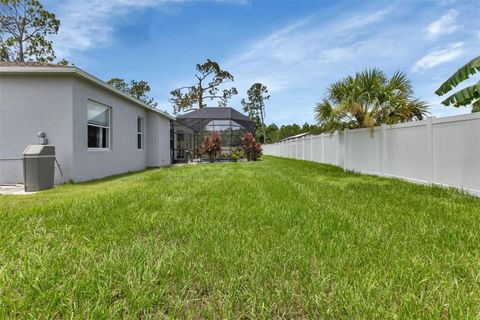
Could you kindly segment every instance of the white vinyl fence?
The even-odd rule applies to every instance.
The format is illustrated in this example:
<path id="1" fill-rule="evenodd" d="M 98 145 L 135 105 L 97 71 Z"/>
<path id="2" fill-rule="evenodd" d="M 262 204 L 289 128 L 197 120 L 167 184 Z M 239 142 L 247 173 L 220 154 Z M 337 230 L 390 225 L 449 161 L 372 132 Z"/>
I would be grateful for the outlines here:
<path id="1" fill-rule="evenodd" d="M 263 154 L 333 164 L 348 170 L 389 177 L 396 177 L 419 183 L 435 184 L 460 188 L 472 194 L 480 195 L 480 113 L 476 113 L 393 125 L 385 125 L 375 128 L 373 132 L 369 129 L 360 129 L 337 131 L 333 135 L 325 134 L 310 136 L 263 146 Z"/>

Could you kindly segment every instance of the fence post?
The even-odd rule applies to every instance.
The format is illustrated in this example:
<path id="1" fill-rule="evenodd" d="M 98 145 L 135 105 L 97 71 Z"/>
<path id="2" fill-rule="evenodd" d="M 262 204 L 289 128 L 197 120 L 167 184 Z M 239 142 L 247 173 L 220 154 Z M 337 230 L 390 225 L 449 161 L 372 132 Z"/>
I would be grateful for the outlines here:
<path id="1" fill-rule="evenodd" d="M 348 161 L 348 128 L 345 128 L 344 131 L 344 162 L 343 169 L 346 171 L 348 167 L 347 163 Z"/>
<path id="2" fill-rule="evenodd" d="M 428 160 L 430 169 L 429 176 L 429 181 L 432 185 L 434 182 L 434 173 L 435 169 L 434 158 L 434 146 L 433 125 L 433 120 L 432 118 L 428 118 L 426 124 L 426 139 L 428 151 Z"/>
<path id="3" fill-rule="evenodd" d="M 382 176 L 386 176 L 386 172 L 387 156 L 387 149 L 386 142 L 387 144 L 386 134 L 387 126 L 386 124 L 382 124 L 381 126 L 382 138 L 382 163 L 381 174 Z"/>

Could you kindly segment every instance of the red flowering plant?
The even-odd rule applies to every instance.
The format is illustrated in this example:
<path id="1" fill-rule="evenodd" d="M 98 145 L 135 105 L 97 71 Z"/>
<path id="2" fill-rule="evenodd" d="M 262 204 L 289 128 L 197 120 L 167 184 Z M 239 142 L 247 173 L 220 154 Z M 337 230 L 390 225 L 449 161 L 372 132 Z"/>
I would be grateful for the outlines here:
<path id="1" fill-rule="evenodd" d="M 252 157 L 254 162 L 255 161 L 260 158 L 263 153 L 262 154 L 262 149 L 261 144 L 257 142 L 254 149 L 253 157 Z"/>
<path id="2" fill-rule="evenodd" d="M 242 137 L 242 142 L 241 146 L 246 156 L 248 161 L 255 161 L 260 157 L 262 153 L 262 149 L 260 144 L 256 142 L 256 140 L 253 134 L 251 133 L 245 133 L 243 139 Z"/>
<path id="3" fill-rule="evenodd" d="M 217 156 L 217 154 L 219 154 L 221 150 L 221 140 L 220 133 L 215 131 L 209 136 L 205 137 L 201 147 L 202 147 L 202 153 L 208 155 L 210 162 L 214 162 Z"/>

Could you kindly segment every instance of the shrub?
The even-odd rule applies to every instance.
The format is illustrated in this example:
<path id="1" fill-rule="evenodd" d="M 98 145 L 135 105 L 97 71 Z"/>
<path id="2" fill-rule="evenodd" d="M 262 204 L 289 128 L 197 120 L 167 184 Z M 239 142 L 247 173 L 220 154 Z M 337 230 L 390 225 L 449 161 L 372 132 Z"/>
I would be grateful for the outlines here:
<path id="1" fill-rule="evenodd" d="M 256 140 L 253 134 L 251 133 L 245 133 L 243 138 L 242 141 L 242 148 L 246 156 L 248 161 L 255 161 L 261 157 L 262 153 L 262 149 L 260 144 L 256 142 Z"/>
<path id="2" fill-rule="evenodd" d="M 244 152 L 242 148 L 237 147 L 231 151 L 231 157 L 232 161 L 236 162 L 240 159 L 244 158 L 245 156 Z"/>
<path id="3" fill-rule="evenodd" d="M 221 160 L 225 159 L 229 159 L 230 157 L 231 156 L 227 153 L 220 153 L 217 157 L 217 159 L 223 159 Z"/>
<path id="4" fill-rule="evenodd" d="M 208 155 L 210 162 L 214 162 L 217 156 L 217 154 L 219 154 L 221 150 L 221 138 L 219 132 L 214 131 L 210 136 L 206 136 L 202 144 L 202 153 L 206 155 Z"/>

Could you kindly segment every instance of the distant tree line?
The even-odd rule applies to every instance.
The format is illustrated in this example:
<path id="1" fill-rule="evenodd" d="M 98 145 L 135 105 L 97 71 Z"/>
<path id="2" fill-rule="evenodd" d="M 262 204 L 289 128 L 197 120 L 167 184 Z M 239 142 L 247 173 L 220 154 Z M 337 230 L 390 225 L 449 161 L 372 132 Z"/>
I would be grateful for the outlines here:
<path id="1" fill-rule="evenodd" d="M 310 133 L 315 135 L 325 132 L 324 128 L 315 124 L 310 124 L 306 123 L 302 126 L 295 124 L 283 125 L 279 127 L 275 124 L 271 124 L 266 127 L 266 143 L 274 143 L 279 141 L 285 138 L 303 133 Z M 257 140 L 263 141 L 262 130 L 256 130 L 256 136 Z"/>

